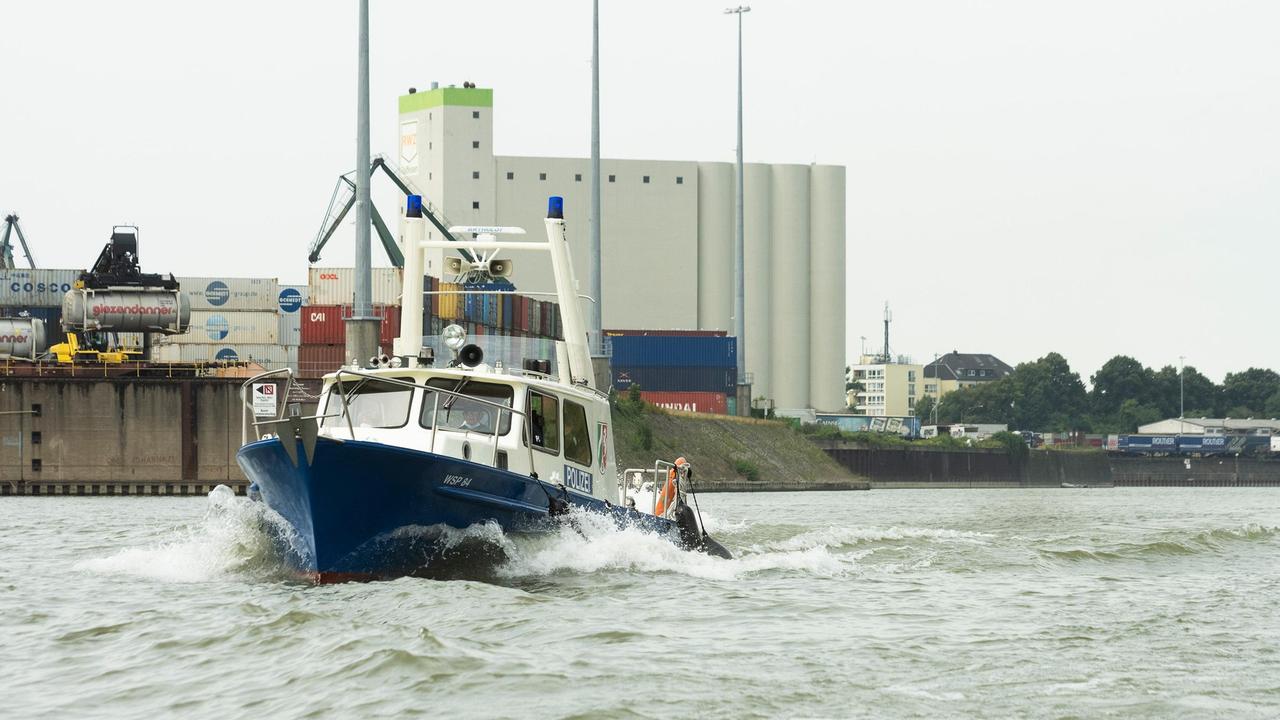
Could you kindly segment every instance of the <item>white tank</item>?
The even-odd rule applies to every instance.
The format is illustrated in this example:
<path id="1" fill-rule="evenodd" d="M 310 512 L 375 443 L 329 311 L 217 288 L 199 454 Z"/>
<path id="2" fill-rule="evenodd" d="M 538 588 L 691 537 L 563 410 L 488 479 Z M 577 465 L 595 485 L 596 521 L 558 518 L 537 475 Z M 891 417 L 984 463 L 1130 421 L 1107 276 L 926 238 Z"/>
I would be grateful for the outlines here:
<path id="1" fill-rule="evenodd" d="M 0 322 L 0 357 L 29 360 L 33 360 L 46 349 L 46 334 L 43 320 L 34 318 L 2 318 Z"/>
<path id="2" fill-rule="evenodd" d="M 843 410 L 845 406 L 844 383 L 845 336 L 844 313 L 841 309 L 845 307 L 846 230 L 845 223 L 845 167 L 814 164 L 811 181 L 810 254 L 811 279 L 810 292 L 810 332 L 813 351 L 810 357 L 809 393 L 810 406 L 818 410 Z M 917 398 L 923 395 L 923 379 L 917 383 Z"/>
<path id="3" fill-rule="evenodd" d="M 772 372 L 771 388 L 777 409 L 800 409 L 809 407 L 810 355 L 818 349 L 810 339 L 810 168 L 806 165 L 772 165 L 770 228 L 772 278 L 775 284 L 770 298 L 769 333 Z"/>
<path id="4" fill-rule="evenodd" d="M 745 350 L 745 370 L 753 375 L 752 397 L 774 397 L 772 380 L 773 368 L 771 361 L 772 342 L 771 301 L 775 283 L 771 242 L 771 168 L 768 164 L 747 163 L 744 167 L 744 254 L 746 343 L 738 352 Z"/>
<path id="5" fill-rule="evenodd" d="M 170 335 L 186 333 L 190 320 L 190 306 L 182 291 L 113 289 L 97 291 L 88 289 L 76 289 L 64 294 L 62 309 L 62 326 L 65 332 L 73 332 L 103 330 L 117 332 L 144 332 Z"/>

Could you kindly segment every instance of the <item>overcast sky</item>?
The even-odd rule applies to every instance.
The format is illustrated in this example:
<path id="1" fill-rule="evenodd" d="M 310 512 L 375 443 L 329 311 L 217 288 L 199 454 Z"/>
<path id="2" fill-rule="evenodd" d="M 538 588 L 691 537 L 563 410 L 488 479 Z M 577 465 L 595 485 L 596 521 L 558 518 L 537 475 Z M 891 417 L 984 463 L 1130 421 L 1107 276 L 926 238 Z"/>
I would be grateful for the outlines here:
<path id="1" fill-rule="evenodd" d="M 1277 364 L 1276 276 L 1280 258 L 1280 3 L 1221 0 L 814 2 L 760 0 L 746 17 L 746 160 L 840 164 L 848 166 L 848 350 L 879 344 L 883 302 L 893 307 L 892 350 L 926 361 L 937 351 L 990 352 L 1013 364 L 1057 350 L 1086 378 L 1117 352 L 1157 367 L 1186 360 L 1219 381 L 1226 371 Z M 152 272 L 265 276 L 304 283 L 307 253 L 337 175 L 354 167 L 356 2 L 7 2 L 0 6 L 0 211 L 18 211 L 41 266 L 82 267 L 93 260 L 115 222 L 140 224 L 144 267 Z M 372 105 L 373 152 L 395 153 L 396 97 L 410 86 L 472 82 L 495 89 L 495 153 L 510 155 L 585 155 L 589 153 L 590 2 L 420 2 L 372 0 Z M 602 2 L 602 153 L 607 157 L 731 161 L 734 144 L 735 25 L 720 2 L 670 0 L 628 4 Z M 351 263 L 350 236 L 331 242 L 325 264 Z"/>

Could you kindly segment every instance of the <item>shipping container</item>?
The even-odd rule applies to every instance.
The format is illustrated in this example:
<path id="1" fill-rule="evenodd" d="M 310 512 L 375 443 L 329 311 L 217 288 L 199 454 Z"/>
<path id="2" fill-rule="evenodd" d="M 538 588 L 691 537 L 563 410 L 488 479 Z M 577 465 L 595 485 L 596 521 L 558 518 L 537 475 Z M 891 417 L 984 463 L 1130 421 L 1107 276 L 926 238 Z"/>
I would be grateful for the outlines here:
<path id="1" fill-rule="evenodd" d="M 278 337 L 279 344 L 287 346 L 296 346 L 301 344 L 301 321 L 303 313 L 301 308 L 297 311 L 287 312 L 281 312 L 277 315 L 279 327 Z"/>
<path id="2" fill-rule="evenodd" d="M 354 303 L 354 268 L 332 268 L 310 267 L 308 279 L 309 303 L 319 305 L 349 305 Z M 398 268 L 379 268 L 372 268 L 372 303 L 380 305 L 399 305 L 402 291 L 402 271 Z"/>
<path id="3" fill-rule="evenodd" d="M 277 309 L 282 314 L 298 314 L 303 306 L 309 304 L 309 290 L 307 285 L 280 285 L 277 297 Z"/>
<path id="4" fill-rule="evenodd" d="M 665 409 L 699 413 L 722 414 L 727 414 L 728 410 L 727 398 L 726 393 L 702 392 L 641 391 L 641 397 L 647 402 Z"/>
<path id="5" fill-rule="evenodd" d="M 82 270 L 64 269 L 9 269 L 0 271 L 0 307 L 61 307 L 64 294 L 72 289 Z"/>
<path id="6" fill-rule="evenodd" d="M 193 277 L 177 277 L 180 288 L 187 297 L 193 310 L 213 310 L 228 311 L 255 310 L 259 311 L 276 310 L 278 306 L 279 285 L 276 278 Z"/>
<path id="7" fill-rule="evenodd" d="M 156 344 L 198 344 L 219 343 L 227 345 L 240 345 L 281 344 L 279 337 L 280 323 L 278 314 L 273 311 L 204 311 L 191 311 L 190 331 L 184 334 L 167 336 L 157 340 Z"/>
<path id="8" fill-rule="evenodd" d="M 665 367 L 672 366 L 724 368 L 737 367 L 736 338 L 708 336 L 651 336 L 620 336 L 606 337 L 606 347 L 612 347 L 612 363 L 621 366 Z"/>
<path id="9" fill-rule="evenodd" d="M 628 367 L 615 365 L 612 369 L 612 385 L 619 390 L 627 390 L 633 385 L 637 385 L 643 390 L 668 391 L 702 391 L 727 393 L 736 391 L 737 374 L 735 368 L 691 367 Z"/>
<path id="10" fill-rule="evenodd" d="M 298 347 L 298 371 L 301 378 L 317 378 L 336 370 L 345 363 L 345 346 L 341 344 L 311 344 Z"/>
<path id="11" fill-rule="evenodd" d="M 459 294 L 463 286 L 453 283 L 441 282 L 439 291 L 441 294 L 437 296 L 439 301 L 438 315 L 447 320 L 464 320 L 466 295 Z"/>
<path id="12" fill-rule="evenodd" d="M 345 344 L 345 320 L 352 316 L 353 308 L 348 305 L 308 305 L 301 310 L 300 340 L 302 345 Z M 374 306 L 373 311 L 374 316 L 381 318 L 380 341 L 385 352 L 390 350 L 392 339 L 399 335 L 400 329 L 401 310 L 399 306 Z"/>
<path id="13" fill-rule="evenodd" d="M 663 330 L 607 329 L 603 331 L 603 335 L 608 337 L 629 336 L 670 336 L 693 337 L 726 337 L 728 332 L 720 330 Z"/>
<path id="14" fill-rule="evenodd" d="M 187 344 L 174 344 L 152 345 L 150 358 L 153 363 L 201 363 L 244 362 L 260 365 L 265 369 L 276 369 L 289 366 L 290 355 L 283 346 L 263 344 L 189 343 Z"/>
<path id="15" fill-rule="evenodd" d="M 425 290 L 431 293 L 424 300 L 424 310 L 429 310 L 430 316 L 437 317 L 440 313 L 440 299 L 438 293 L 440 286 L 440 281 L 436 278 L 432 276 L 426 276 L 424 284 Z"/>

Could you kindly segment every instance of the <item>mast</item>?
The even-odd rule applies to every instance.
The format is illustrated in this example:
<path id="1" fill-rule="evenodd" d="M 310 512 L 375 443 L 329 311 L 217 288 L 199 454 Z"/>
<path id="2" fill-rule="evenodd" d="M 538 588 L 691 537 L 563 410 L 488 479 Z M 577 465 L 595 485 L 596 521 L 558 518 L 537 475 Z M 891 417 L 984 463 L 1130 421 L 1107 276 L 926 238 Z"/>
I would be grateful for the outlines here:
<path id="1" fill-rule="evenodd" d="M 566 379 L 570 383 L 584 384 L 595 389 L 591 360 L 586 340 L 586 330 L 576 292 L 577 285 L 570 254 L 563 215 L 563 197 L 554 196 L 549 199 L 548 215 L 545 221 L 549 249 L 562 321 L 571 377 Z"/>

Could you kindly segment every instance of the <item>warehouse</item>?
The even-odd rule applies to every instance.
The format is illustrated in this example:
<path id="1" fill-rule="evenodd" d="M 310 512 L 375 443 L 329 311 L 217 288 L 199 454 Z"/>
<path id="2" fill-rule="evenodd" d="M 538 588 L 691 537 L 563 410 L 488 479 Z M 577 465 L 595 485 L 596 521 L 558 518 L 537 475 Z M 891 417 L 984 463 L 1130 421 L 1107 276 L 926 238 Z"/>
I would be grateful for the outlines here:
<path id="1" fill-rule="evenodd" d="M 844 360 L 845 172 L 842 166 L 745 164 L 745 363 L 754 398 L 770 398 L 776 408 L 844 409 Z M 603 327 L 732 331 L 735 170 L 733 163 L 602 159 Z M 498 156 L 493 151 L 493 90 L 447 87 L 399 97 L 400 169 L 454 225 L 515 225 L 540 233 L 547 196 L 563 195 L 577 276 L 584 289 L 588 284 L 589 159 Z M 522 267 L 517 257 L 516 283 L 525 292 L 551 288 L 549 272 L 532 262 Z M 440 277 L 442 257 L 428 257 L 427 273 Z"/>

